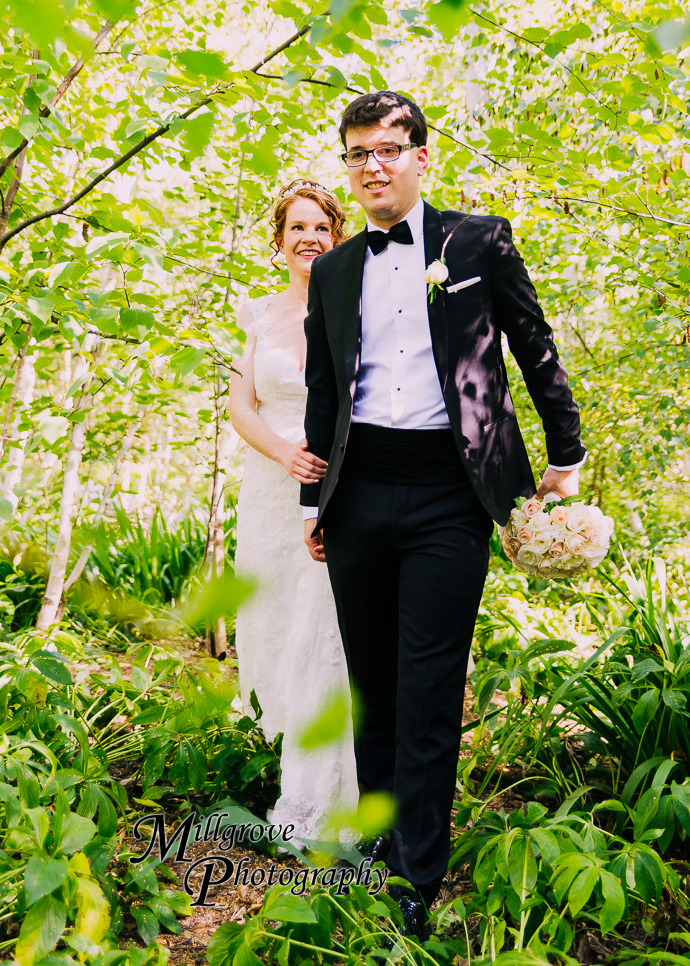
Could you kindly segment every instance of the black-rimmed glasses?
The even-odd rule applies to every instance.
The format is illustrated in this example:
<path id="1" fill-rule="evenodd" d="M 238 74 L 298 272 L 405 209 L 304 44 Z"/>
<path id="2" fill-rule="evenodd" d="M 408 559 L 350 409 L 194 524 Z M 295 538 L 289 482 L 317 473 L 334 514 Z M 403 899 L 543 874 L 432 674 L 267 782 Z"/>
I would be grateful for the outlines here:
<path id="1" fill-rule="evenodd" d="M 361 166 L 366 164 L 369 156 L 373 155 L 376 160 L 383 164 L 393 161 L 398 159 L 402 151 L 409 150 L 419 146 L 413 143 L 402 145 L 395 144 L 381 146 L 371 150 L 359 149 L 353 149 L 340 155 L 341 159 L 345 162 L 346 166 L 351 167 Z"/>

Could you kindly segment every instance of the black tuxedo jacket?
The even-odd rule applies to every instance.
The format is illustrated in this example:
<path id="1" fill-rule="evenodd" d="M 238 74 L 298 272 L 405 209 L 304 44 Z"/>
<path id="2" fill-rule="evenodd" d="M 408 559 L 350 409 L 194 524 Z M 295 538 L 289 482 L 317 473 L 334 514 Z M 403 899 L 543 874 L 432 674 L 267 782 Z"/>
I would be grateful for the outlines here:
<path id="1" fill-rule="evenodd" d="M 516 497 L 534 495 L 535 483 L 511 399 L 500 337 L 504 331 L 544 426 L 549 463 L 562 467 L 578 462 L 585 453 L 579 438 L 579 412 L 526 268 L 512 241 L 510 223 L 501 217 L 468 215 L 453 211 L 441 212 L 424 203 L 424 242 L 426 265 L 440 258 L 444 242 L 449 238 L 444 255 L 450 279 L 427 307 L 434 357 L 453 435 L 471 482 L 482 504 L 496 521 L 505 525 Z M 318 257 L 312 264 L 305 329 L 307 338 L 306 381 L 308 392 L 304 430 L 311 452 L 329 462 L 326 476 L 320 483 L 301 486 L 301 505 L 319 507 L 318 530 L 340 475 L 349 431 L 361 351 L 361 297 L 366 234 L 362 231 L 338 247 Z M 444 288 L 480 275 L 480 282 L 450 294 Z"/>

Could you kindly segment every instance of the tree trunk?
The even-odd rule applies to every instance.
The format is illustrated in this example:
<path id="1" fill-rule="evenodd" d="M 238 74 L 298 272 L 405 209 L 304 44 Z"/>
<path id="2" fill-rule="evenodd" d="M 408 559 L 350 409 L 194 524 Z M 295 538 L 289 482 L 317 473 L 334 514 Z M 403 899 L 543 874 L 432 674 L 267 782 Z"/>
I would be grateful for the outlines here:
<path id="1" fill-rule="evenodd" d="M 96 530 L 100 524 L 107 509 L 119 475 L 120 470 L 143 420 L 145 413 L 141 412 L 128 430 L 123 440 L 122 445 L 114 463 L 110 477 L 102 495 L 99 505 L 91 525 L 92 531 Z M 94 541 L 92 539 L 82 550 L 78 559 L 69 576 L 65 581 L 63 589 L 63 596 L 65 596 L 80 577 L 92 551 Z"/>
<path id="2" fill-rule="evenodd" d="M 20 501 L 14 489 L 20 485 L 25 459 L 25 446 L 29 434 L 29 430 L 19 431 L 19 425 L 22 417 L 33 402 L 35 383 L 35 365 L 36 353 L 33 349 L 33 340 L 29 339 L 18 361 L 18 369 L 11 397 L 8 403 L 3 431 L 3 450 L 7 451 L 7 470 L 3 483 L 3 495 L 11 503 L 14 514 Z M 13 420 L 15 403 L 19 410 Z"/>
<path id="3" fill-rule="evenodd" d="M 223 578 L 225 567 L 225 493 L 227 461 L 230 449 L 231 433 L 226 417 L 228 402 L 228 394 L 219 376 L 216 383 L 215 402 L 215 427 L 213 484 L 205 556 L 205 568 L 209 578 L 219 580 Z M 221 613 L 207 629 L 207 649 L 212 657 L 223 660 L 227 651 L 227 635 L 225 617 Z"/>
<path id="4" fill-rule="evenodd" d="M 85 437 L 85 421 L 75 421 L 72 425 L 69 449 L 65 465 L 60 506 L 60 516 L 57 540 L 50 568 L 46 589 L 36 623 L 37 629 L 46 630 L 56 622 L 61 602 L 71 544 L 75 505 L 79 484 L 79 474 Z M 87 333 L 80 348 L 76 342 L 74 347 L 75 357 L 73 371 L 75 380 L 87 374 L 89 364 L 86 355 L 94 341 L 92 333 Z M 80 400 L 79 410 L 89 410 L 92 398 L 89 394 L 83 393 Z"/>

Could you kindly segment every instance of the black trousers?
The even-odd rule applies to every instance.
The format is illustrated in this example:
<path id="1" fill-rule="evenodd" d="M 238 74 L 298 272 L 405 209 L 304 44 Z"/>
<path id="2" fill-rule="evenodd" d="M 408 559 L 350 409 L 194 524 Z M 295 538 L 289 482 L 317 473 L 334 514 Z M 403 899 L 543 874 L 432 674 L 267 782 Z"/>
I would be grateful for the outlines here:
<path id="1" fill-rule="evenodd" d="M 398 808 L 392 848 L 387 864 L 393 873 L 406 877 L 430 904 L 438 893 L 449 860 L 450 816 L 456 782 L 467 664 L 475 622 L 488 567 L 488 542 L 494 524 L 466 478 L 447 483 L 401 484 L 374 481 L 343 473 L 324 517 L 324 547 L 351 679 L 363 707 L 354 741 L 361 791 L 384 790 L 393 793 Z"/>

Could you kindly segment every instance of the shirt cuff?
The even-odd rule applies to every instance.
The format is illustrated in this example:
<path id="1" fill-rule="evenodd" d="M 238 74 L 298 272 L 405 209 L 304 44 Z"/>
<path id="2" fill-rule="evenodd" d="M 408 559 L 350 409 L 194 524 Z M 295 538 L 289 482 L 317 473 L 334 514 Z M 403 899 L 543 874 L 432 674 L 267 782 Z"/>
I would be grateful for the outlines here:
<path id="1" fill-rule="evenodd" d="M 552 469 L 559 472 L 566 472 L 578 469 L 585 465 L 588 457 L 588 451 L 585 451 L 583 458 L 577 463 L 567 466 L 557 466 L 549 463 L 548 468 Z"/>
<path id="2" fill-rule="evenodd" d="M 318 507 L 304 506 L 302 507 L 303 513 L 303 520 L 306 521 L 312 519 L 316 519 L 318 516 Z"/>

